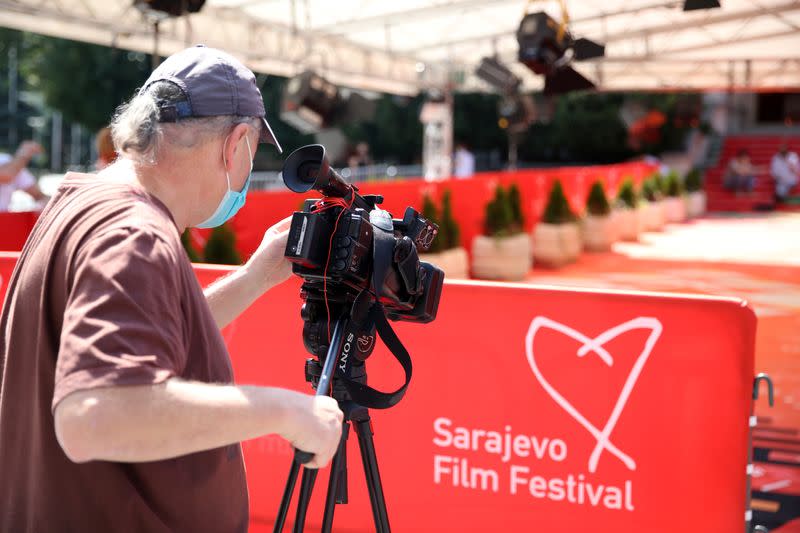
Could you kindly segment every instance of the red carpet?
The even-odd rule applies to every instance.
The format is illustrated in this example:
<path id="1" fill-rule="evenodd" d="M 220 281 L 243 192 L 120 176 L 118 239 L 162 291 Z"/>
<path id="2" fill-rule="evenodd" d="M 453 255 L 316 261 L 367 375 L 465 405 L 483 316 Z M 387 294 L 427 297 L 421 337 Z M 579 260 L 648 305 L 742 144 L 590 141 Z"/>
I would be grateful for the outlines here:
<path id="1" fill-rule="evenodd" d="M 758 315 L 756 350 L 756 372 L 768 372 L 774 384 L 775 407 L 768 406 L 766 385 L 761 384 L 761 393 L 755 407 L 759 425 L 754 430 L 754 455 L 753 492 L 754 524 L 766 525 L 772 531 L 782 533 L 800 532 L 800 217 L 796 214 L 772 214 L 756 216 L 704 219 L 690 224 L 668 227 L 665 233 L 644 235 L 642 244 L 616 244 L 614 253 L 584 254 L 577 263 L 558 270 L 533 269 L 528 280 L 532 283 L 604 288 L 737 296 L 745 299 Z"/>

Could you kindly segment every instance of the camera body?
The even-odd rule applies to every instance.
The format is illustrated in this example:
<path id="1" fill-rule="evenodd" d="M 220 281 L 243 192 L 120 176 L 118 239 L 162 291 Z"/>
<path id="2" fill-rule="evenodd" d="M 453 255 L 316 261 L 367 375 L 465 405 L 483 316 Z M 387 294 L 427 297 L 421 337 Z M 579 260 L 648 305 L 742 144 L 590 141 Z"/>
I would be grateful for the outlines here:
<path id="1" fill-rule="evenodd" d="M 390 319 L 427 323 L 435 318 L 444 275 L 442 271 L 434 266 L 418 260 L 417 250 L 425 251 L 431 246 L 439 227 L 422 217 L 412 208 L 407 208 L 403 219 L 392 219 L 388 213 L 376 207 L 383 199 L 379 196 L 363 196 L 364 203 L 373 208 L 336 206 L 326 207 L 325 200 L 306 200 L 302 211 L 293 213 L 285 254 L 286 258 L 293 263 L 293 273 L 303 278 L 305 293 L 318 289 L 320 284 L 328 285 L 328 292 L 346 292 L 354 297 L 372 284 L 375 249 L 375 231 L 389 231 L 394 241 L 390 266 L 382 279 L 373 281 L 381 284 L 381 301 Z M 378 223 L 382 228 L 374 229 Z"/>

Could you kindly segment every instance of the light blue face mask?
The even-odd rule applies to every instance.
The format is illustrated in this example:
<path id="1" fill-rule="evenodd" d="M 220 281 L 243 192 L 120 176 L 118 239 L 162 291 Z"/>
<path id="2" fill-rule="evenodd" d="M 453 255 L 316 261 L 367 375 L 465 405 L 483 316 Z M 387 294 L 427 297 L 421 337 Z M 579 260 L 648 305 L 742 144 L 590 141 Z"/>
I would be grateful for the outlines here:
<path id="1" fill-rule="evenodd" d="M 253 161 L 249 138 L 245 135 L 249 156 L 250 154 L 250 172 L 241 191 L 231 191 L 229 174 L 226 169 L 227 186 L 227 190 L 215 212 L 207 219 L 195 227 L 200 228 L 212 228 L 220 226 L 234 216 L 245 203 L 253 168 Z M 223 151 L 223 160 L 227 169 L 227 164 Z"/>

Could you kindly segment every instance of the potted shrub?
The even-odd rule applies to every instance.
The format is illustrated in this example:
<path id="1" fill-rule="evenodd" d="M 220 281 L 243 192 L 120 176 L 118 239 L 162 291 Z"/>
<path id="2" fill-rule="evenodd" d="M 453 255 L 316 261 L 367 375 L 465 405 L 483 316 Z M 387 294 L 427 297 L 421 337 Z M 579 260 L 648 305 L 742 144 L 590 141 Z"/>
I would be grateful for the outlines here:
<path id="1" fill-rule="evenodd" d="M 702 177 L 699 169 L 694 168 L 685 175 L 684 185 L 687 193 L 686 198 L 686 207 L 688 217 L 697 217 L 703 215 L 706 210 L 706 196 L 703 190 Z"/>
<path id="2" fill-rule="evenodd" d="M 628 178 L 623 181 L 618 192 L 617 199 L 616 220 L 619 239 L 627 241 L 637 241 L 641 230 L 642 222 L 644 216 L 640 207 L 639 197 L 632 179 Z"/>
<path id="3" fill-rule="evenodd" d="M 644 180 L 642 187 L 642 196 L 645 202 L 642 208 L 642 228 L 646 231 L 661 231 L 665 223 L 663 201 L 658 181 L 654 178 Z"/>
<path id="4" fill-rule="evenodd" d="M 578 218 L 571 209 L 563 190 L 561 182 L 557 180 L 552 187 L 542 219 L 536 226 L 533 233 L 534 260 L 547 266 L 556 267 L 575 261 L 582 251 L 582 242 L 580 228 L 577 222 Z"/>
<path id="5" fill-rule="evenodd" d="M 206 243 L 204 251 L 204 259 L 206 263 L 230 265 L 238 265 L 242 263 L 241 258 L 238 253 L 235 246 L 235 233 L 225 224 L 224 224 L 213 229 Z"/>
<path id="6" fill-rule="evenodd" d="M 671 171 L 665 179 L 665 193 L 666 197 L 664 201 L 664 211 L 666 221 L 672 223 L 684 222 L 686 219 L 686 205 L 683 196 L 683 184 L 676 171 Z"/>
<path id="7" fill-rule="evenodd" d="M 443 193 L 441 213 L 437 209 L 432 199 L 426 194 L 423 199 L 422 216 L 427 219 L 439 225 L 439 231 L 430 250 L 424 254 L 420 254 L 420 260 L 428 262 L 435 265 L 444 271 L 447 278 L 452 279 L 468 279 L 468 256 L 466 251 L 460 244 L 460 230 L 453 216 L 451 202 L 451 192 L 447 190 Z"/>
<path id="8" fill-rule="evenodd" d="M 587 200 L 586 215 L 583 221 L 583 240 L 585 249 L 592 251 L 609 251 L 616 238 L 616 227 L 615 220 L 612 214 L 611 207 L 606 196 L 602 181 L 598 180 L 593 183 Z"/>
<path id="9" fill-rule="evenodd" d="M 201 259 L 198 254 L 191 242 L 190 231 L 191 230 L 187 229 L 181 234 L 181 242 L 191 263 L 200 263 Z"/>
<path id="10" fill-rule="evenodd" d="M 505 280 L 511 281 L 524 279 L 531 267 L 531 243 L 528 235 L 524 233 L 521 217 L 521 208 L 518 191 L 507 191 L 498 184 L 493 198 L 486 208 L 484 235 L 476 236 L 472 244 L 472 272 L 474 276 L 482 279 Z"/>

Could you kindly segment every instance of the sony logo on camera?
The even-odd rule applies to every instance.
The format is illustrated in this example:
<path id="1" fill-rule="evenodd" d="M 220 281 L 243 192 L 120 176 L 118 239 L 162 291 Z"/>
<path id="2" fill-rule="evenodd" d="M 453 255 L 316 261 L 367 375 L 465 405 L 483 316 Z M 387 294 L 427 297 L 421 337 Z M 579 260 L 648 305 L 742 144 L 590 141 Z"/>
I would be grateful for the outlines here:
<path id="1" fill-rule="evenodd" d="M 341 373 L 346 373 L 347 363 L 353 343 L 354 337 L 354 333 L 349 333 L 344 343 L 341 358 L 340 356 L 339 369 L 343 372 Z"/>

